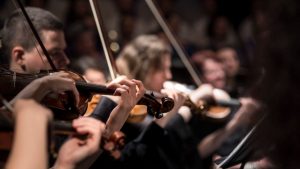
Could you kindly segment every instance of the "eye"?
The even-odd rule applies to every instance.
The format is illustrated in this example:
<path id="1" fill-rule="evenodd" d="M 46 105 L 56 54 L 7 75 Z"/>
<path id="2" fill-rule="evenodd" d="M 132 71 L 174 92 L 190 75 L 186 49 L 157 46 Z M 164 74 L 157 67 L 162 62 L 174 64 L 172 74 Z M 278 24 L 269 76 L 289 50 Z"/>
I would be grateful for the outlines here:
<path id="1" fill-rule="evenodd" d="M 55 59 L 63 54 L 63 52 L 61 51 L 53 51 L 55 52 L 51 52 L 50 54 L 53 59 Z"/>

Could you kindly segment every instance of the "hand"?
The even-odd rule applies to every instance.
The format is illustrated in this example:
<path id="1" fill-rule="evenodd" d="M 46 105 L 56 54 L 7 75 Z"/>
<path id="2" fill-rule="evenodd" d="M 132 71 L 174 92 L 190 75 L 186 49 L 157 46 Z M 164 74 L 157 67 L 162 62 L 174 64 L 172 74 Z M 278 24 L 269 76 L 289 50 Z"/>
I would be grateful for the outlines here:
<path id="1" fill-rule="evenodd" d="M 136 104 L 143 96 L 145 92 L 145 89 L 141 81 L 133 79 L 129 79 L 125 76 L 120 76 L 118 77 L 107 85 L 107 87 L 112 89 L 116 89 L 114 95 L 119 96 L 121 96 L 121 99 L 118 100 L 118 104 L 119 106 L 128 110 L 131 110 Z"/>
<path id="2" fill-rule="evenodd" d="M 64 143 L 59 152 L 57 160 L 54 166 L 55 169 L 63 168 L 66 169 L 72 169 L 80 163 L 82 163 L 90 157 L 99 151 L 102 134 L 104 132 L 105 126 L 102 122 L 93 118 L 87 117 L 82 117 L 84 118 L 80 118 L 73 121 L 73 126 L 78 134 L 86 134 L 88 135 L 86 140 L 82 140 L 78 138 L 74 137 L 71 138 Z"/>
<path id="3" fill-rule="evenodd" d="M 52 74 L 45 76 L 39 79 L 40 80 L 42 85 L 45 85 L 46 89 L 47 87 L 48 92 L 59 93 L 61 93 L 67 91 L 72 91 L 72 92 L 74 95 L 76 101 L 76 105 L 80 104 L 79 103 L 79 93 L 75 85 L 75 81 L 72 79 L 70 77 L 69 73 L 61 71 L 61 72 L 50 73 Z"/>
<path id="4" fill-rule="evenodd" d="M 187 98 L 186 97 L 184 94 L 177 92 L 173 90 L 162 89 L 161 92 L 161 93 L 166 94 L 166 95 L 174 100 L 174 106 L 172 110 L 166 114 L 163 118 L 159 119 L 155 119 L 155 121 L 160 127 L 164 128 L 176 113 L 179 113 L 180 108 L 184 106 L 183 105 Z M 185 119 L 185 118 L 183 115 L 182 117 Z M 181 110 L 180 112 L 182 112 Z"/>
<path id="5" fill-rule="evenodd" d="M 184 102 L 187 100 L 187 96 L 184 94 L 179 92 L 173 91 L 175 90 L 162 89 L 161 92 L 162 94 L 166 94 L 166 95 L 174 100 L 174 106 L 172 110 L 169 112 L 177 112 L 180 107 L 183 106 Z"/>
<path id="6" fill-rule="evenodd" d="M 192 102 L 197 105 L 197 104 L 200 100 L 205 98 L 208 97 L 213 97 L 213 87 L 209 84 L 203 84 L 200 86 L 195 90 L 189 94 L 189 97 Z"/>
<path id="7" fill-rule="evenodd" d="M 111 88 L 116 89 L 115 94 L 116 95 L 121 96 L 118 102 L 118 104 L 113 110 L 110 115 L 109 119 L 107 121 L 106 125 L 107 125 L 106 129 L 105 136 L 109 138 L 114 131 L 119 131 L 127 119 L 129 115 L 130 112 L 137 103 L 143 96 L 145 92 L 145 89 L 141 81 L 132 79 L 133 80 L 129 80 L 127 77 L 123 76 L 119 76 L 118 78 L 113 81 L 109 84 L 108 83 L 108 88 Z"/>

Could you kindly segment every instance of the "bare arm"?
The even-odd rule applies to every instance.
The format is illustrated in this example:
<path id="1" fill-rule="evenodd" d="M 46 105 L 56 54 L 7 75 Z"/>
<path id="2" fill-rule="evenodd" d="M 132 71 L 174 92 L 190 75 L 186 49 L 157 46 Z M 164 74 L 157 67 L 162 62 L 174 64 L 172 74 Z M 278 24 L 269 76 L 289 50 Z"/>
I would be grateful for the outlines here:
<path id="1" fill-rule="evenodd" d="M 143 96 L 145 92 L 144 86 L 143 85 L 141 81 L 135 80 L 130 80 L 125 77 L 118 77 L 121 79 L 116 79 L 116 82 L 113 81 L 109 86 L 109 87 L 114 88 L 116 88 L 116 95 L 120 95 L 121 96 L 117 106 L 114 108 L 109 117 L 106 123 L 106 128 L 105 135 L 108 139 L 109 138 L 113 132 L 118 131 L 120 130 L 126 121 L 128 117 L 130 112 L 132 109 Z"/>
<path id="2" fill-rule="evenodd" d="M 13 145 L 12 150 L 5 168 L 8 169 L 14 169 L 18 168 L 27 169 L 46 169 L 48 164 L 47 160 L 47 133 L 48 121 L 52 118 L 52 114 L 50 110 L 46 109 L 39 105 L 35 102 L 31 100 L 18 100 L 15 104 L 15 129 Z"/>

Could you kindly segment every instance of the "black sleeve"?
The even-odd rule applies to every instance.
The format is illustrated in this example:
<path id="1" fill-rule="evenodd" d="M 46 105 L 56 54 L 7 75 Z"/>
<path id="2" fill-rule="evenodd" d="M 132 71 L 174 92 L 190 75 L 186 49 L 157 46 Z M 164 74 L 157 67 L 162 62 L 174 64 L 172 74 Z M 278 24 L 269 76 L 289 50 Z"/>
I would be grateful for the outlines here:
<path id="1" fill-rule="evenodd" d="M 149 126 L 147 126 L 139 136 L 134 140 L 128 143 L 125 147 L 122 152 L 122 156 L 120 161 L 124 168 L 132 168 L 136 169 L 141 168 L 145 169 L 152 168 L 167 168 L 165 165 L 165 158 L 164 160 L 158 151 L 158 150 L 162 145 L 166 145 L 165 141 L 166 142 L 168 135 L 166 131 L 155 123 L 156 122 L 152 122 Z"/>
<path id="2" fill-rule="evenodd" d="M 110 99 L 106 97 L 102 96 L 101 100 L 100 101 L 96 107 L 94 111 L 91 115 L 91 117 L 93 117 L 102 121 L 105 123 L 108 119 L 110 115 L 110 114 L 112 111 L 117 105 L 115 102 Z"/>
<path id="3" fill-rule="evenodd" d="M 155 123 L 153 122 L 148 126 L 147 126 L 139 136 L 134 140 L 125 145 L 124 149 L 122 151 L 121 158 L 117 160 L 112 159 L 108 154 L 104 153 L 101 155 L 91 169 L 103 168 L 111 169 L 109 168 L 118 169 L 129 169 L 127 168 L 134 169 L 169 169 L 165 167 L 160 167 L 165 165 L 161 162 L 164 162 L 158 154 L 157 149 L 157 144 L 161 144 L 165 139 L 167 135 L 166 131 Z"/>
<path id="4" fill-rule="evenodd" d="M 198 152 L 197 146 L 198 142 L 193 133 L 190 126 L 184 120 L 181 115 L 177 114 L 170 119 L 165 128 L 167 131 L 170 138 L 170 143 L 173 147 L 171 151 L 176 154 L 180 154 L 179 155 L 177 159 L 179 163 L 180 164 L 185 168 L 193 169 L 202 168 L 202 161 Z"/>
<path id="5" fill-rule="evenodd" d="M 167 124 L 165 128 L 168 131 L 176 133 L 176 135 L 178 135 L 181 140 L 185 140 L 190 137 L 191 137 L 192 134 L 190 129 L 188 125 L 185 122 L 182 117 L 182 116 L 177 113 L 177 114 L 174 115 Z"/>

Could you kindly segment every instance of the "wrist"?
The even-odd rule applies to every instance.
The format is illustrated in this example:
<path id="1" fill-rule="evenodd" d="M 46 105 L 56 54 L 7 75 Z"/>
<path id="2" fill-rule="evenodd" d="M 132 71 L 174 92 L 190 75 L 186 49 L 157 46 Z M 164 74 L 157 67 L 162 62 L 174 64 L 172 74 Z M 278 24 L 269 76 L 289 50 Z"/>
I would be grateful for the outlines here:
<path id="1" fill-rule="evenodd" d="M 183 118 L 186 123 L 192 118 L 192 116 L 191 109 L 189 107 L 185 106 L 181 106 L 178 111 L 178 114 L 180 114 L 182 118 Z"/>
<path id="2" fill-rule="evenodd" d="M 76 167 L 73 165 L 69 164 L 66 162 L 61 162 L 58 158 L 57 160 L 54 165 L 54 166 L 49 169 L 73 169 Z"/>

